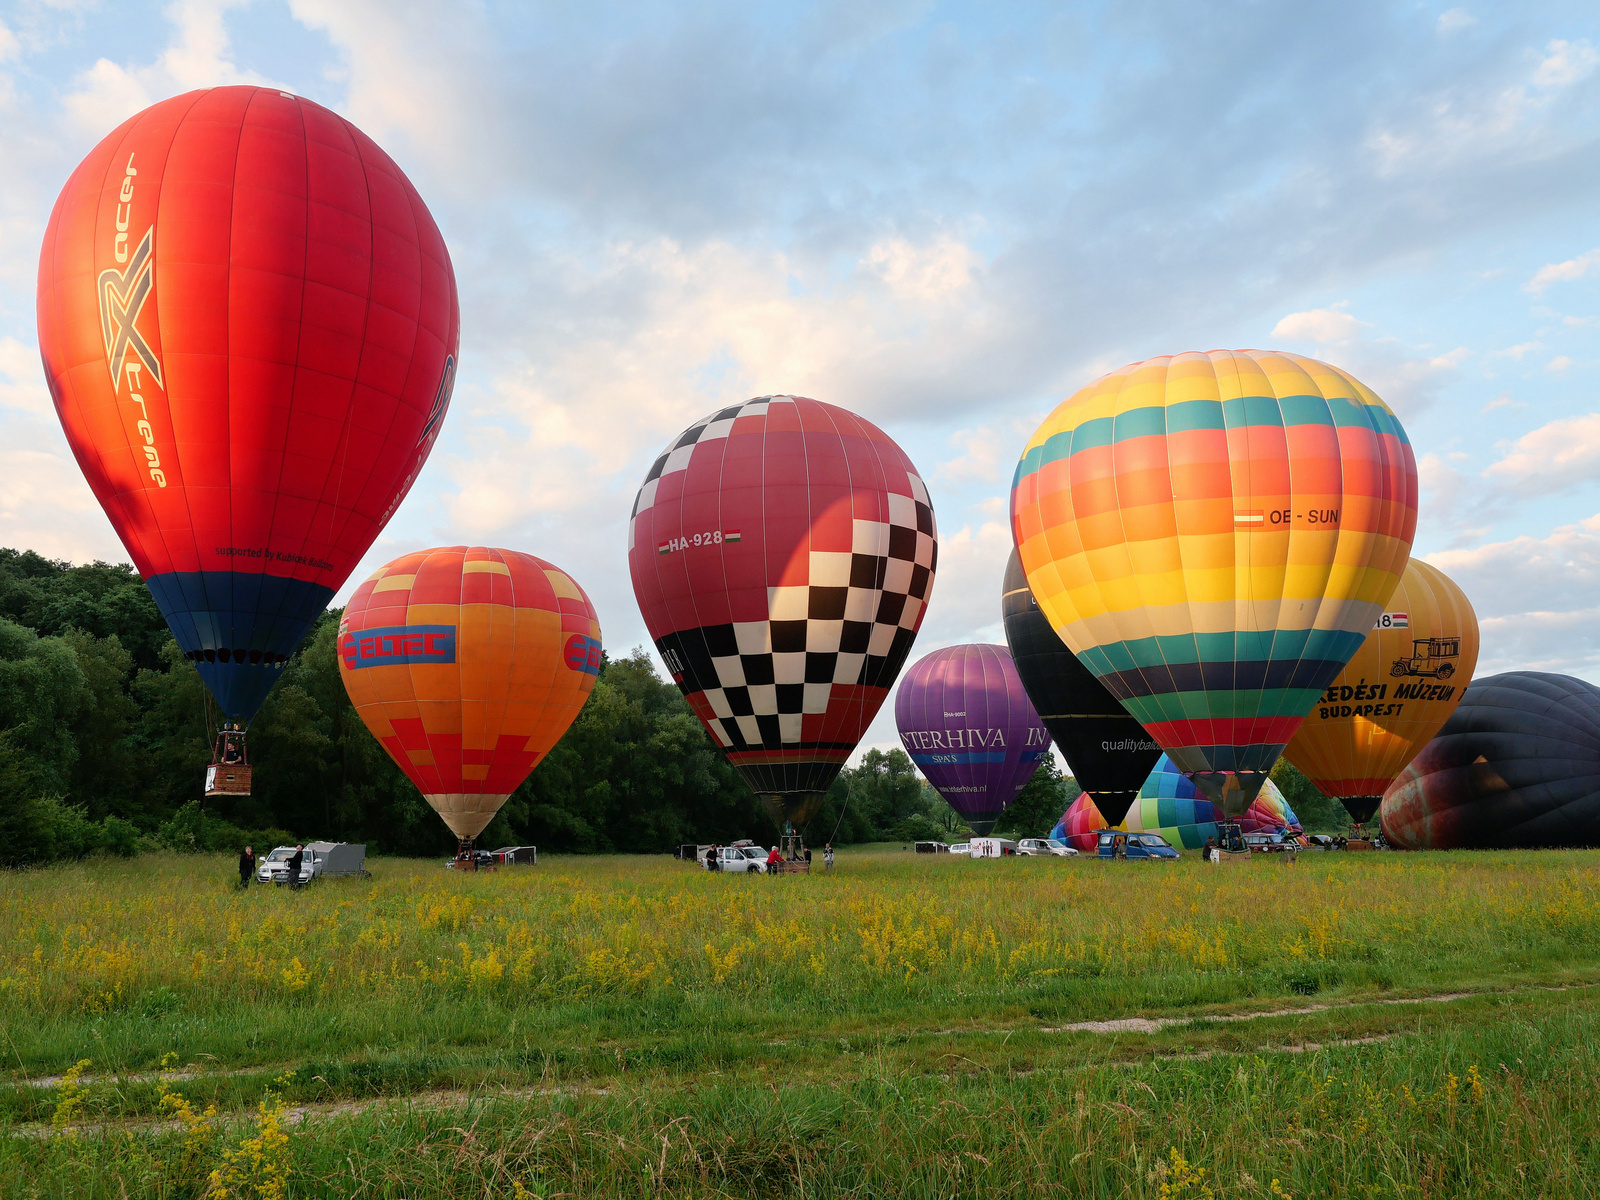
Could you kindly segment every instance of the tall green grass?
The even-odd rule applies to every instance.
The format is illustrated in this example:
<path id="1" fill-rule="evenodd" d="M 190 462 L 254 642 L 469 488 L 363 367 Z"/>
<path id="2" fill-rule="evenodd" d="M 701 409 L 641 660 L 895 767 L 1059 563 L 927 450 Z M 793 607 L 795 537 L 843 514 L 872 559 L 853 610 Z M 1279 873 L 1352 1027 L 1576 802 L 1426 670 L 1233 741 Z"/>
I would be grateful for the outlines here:
<path id="1" fill-rule="evenodd" d="M 1600 1128 L 1593 1113 L 1600 1000 L 1600 859 L 1590 853 L 1306 856 L 1292 868 L 1267 859 L 1239 869 L 1054 860 L 961 862 L 887 852 L 844 856 L 831 876 L 714 877 L 662 859 L 574 859 L 467 877 L 420 862 L 378 860 L 372 881 L 331 881 L 300 892 L 232 889 L 230 862 L 205 857 L 98 863 L 0 876 L 0 1034 L 11 1082 L 0 1091 L 0 1195 L 81 1196 L 309 1196 L 798 1195 L 1371 1196 L 1590 1196 L 1600 1175 Z M 1166 1028 L 1063 1032 L 1060 1027 L 1139 1014 L 1187 1018 Z M 1454 1002 L 1388 1003 L 1441 992 L 1481 994 Z M 88 1060 L 74 1083 L 32 1084 Z"/>

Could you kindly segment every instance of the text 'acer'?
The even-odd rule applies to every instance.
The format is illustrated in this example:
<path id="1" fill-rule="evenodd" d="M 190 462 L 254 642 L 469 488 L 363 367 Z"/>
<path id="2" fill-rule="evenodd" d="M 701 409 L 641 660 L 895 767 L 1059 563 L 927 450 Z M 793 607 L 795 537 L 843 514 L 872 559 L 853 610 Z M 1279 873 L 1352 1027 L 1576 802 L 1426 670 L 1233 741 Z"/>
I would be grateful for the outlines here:
<path id="1" fill-rule="evenodd" d="M 459 329 L 456 285 L 447 249 L 426 207 L 393 160 L 348 121 L 309 101 L 270 88 L 228 87 L 184 94 L 152 106 L 115 129 L 78 166 L 56 201 L 41 250 L 37 299 L 40 348 L 54 403 L 77 461 L 186 655 L 194 662 L 227 718 L 249 720 L 286 661 L 408 492 L 437 437 L 454 385 Z"/>

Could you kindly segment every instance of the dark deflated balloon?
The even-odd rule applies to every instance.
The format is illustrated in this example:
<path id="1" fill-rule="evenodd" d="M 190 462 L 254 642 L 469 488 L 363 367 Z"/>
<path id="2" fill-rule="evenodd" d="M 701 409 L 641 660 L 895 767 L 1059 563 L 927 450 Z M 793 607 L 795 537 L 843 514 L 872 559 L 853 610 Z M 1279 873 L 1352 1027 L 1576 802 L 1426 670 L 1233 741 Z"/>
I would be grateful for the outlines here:
<path id="1" fill-rule="evenodd" d="M 1380 815 L 1385 836 L 1396 846 L 1409 849 L 1444 849 L 1466 847 L 1600 846 L 1600 687 L 1571 677 L 1537 672 L 1510 672 L 1473 681 L 1452 717 L 1385 794 Z"/>
<path id="2" fill-rule="evenodd" d="M 1018 676 L 1074 776 L 1110 826 L 1120 825 L 1163 752 L 1140 724 L 1057 636 L 1032 596 L 1014 549 L 1007 563 L 1003 586 L 1002 608 L 1006 638 Z"/>

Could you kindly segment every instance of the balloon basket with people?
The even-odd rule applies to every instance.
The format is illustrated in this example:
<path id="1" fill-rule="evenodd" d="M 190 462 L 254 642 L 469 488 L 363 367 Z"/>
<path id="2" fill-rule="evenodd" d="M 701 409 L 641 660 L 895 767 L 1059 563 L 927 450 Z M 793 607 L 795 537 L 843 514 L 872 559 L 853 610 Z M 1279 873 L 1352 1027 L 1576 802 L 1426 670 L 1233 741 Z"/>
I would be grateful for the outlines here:
<path id="1" fill-rule="evenodd" d="M 214 739 L 212 759 L 206 770 L 204 792 L 206 798 L 218 796 L 250 796 L 252 779 L 244 728 L 239 722 L 225 723 Z"/>

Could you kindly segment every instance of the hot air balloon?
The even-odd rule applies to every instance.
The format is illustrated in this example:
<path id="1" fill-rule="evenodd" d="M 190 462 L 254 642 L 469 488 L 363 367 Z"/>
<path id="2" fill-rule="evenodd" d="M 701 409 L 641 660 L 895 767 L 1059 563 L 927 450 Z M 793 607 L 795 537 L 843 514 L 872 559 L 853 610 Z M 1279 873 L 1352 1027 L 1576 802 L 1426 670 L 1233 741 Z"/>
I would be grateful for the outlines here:
<path id="1" fill-rule="evenodd" d="M 357 587 L 340 620 L 338 647 L 341 677 L 358 715 L 459 840 L 463 858 L 469 858 L 472 841 L 571 725 L 597 681 L 601 664 L 600 630 L 589 598 L 570 576 L 542 559 L 512 550 L 457 546 L 410 553 L 379 569 Z"/>
<path id="2" fill-rule="evenodd" d="M 1002 600 L 1005 634 L 1019 678 L 1079 786 L 1089 795 L 1108 826 L 1120 824 L 1162 753 L 1140 724 L 1057 636 L 1031 595 L 1015 549 L 1007 561 Z"/>
<path id="3" fill-rule="evenodd" d="M 1027 697 L 1007 650 L 997 645 L 975 644 L 944 648 L 919 660 L 908 670 L 897 691 L 895 712 L 899 735 L 908 754 L 936 790 L 979 836 L 986 835 L 1050 752 L 1050 736 Z"/>
<path id="4" fill-rule="evenodd" d="M 1414 559 L 1407 566 L 1401 582 L 1359 650 L 1317 702 L 1285 751 L 1285 756 L 1325 794 L 1340 801 L 1358 826 L 1367 823 L 1378 810 L 1384 791 L 1430 739 L 1439 732 L 1464 695 L 1477 660 L 1479 643 L 1477 619 L 1463 591 L 1435 567 Z"/>
<path id="5" fill-rule="evenodd" d="M 1441 731 L 1400 775 L 1384 797 L 1379 817 L 1389 843 L 1404 849 L 1600 846 L 1600 687 L 1569 676 L 1518 670 L 1473 681 Z"/>
<path id="6" fill-rule="evenodd" d="M 797 396 L 765 396 L 719 410 L 692 425 L 658 457 L 637 495 L 629 527 L 629 566 L 641 612 L 660 655 L 697 716 L 782 827 L 807 821 L 888 694 L 909 652 L 925 611 L 936 567 L 936 531 L 927 490 L 906 454 L 877 427 L 838 407 Z"/>
<path id="7" fill-rule="evenodd" d="M 59 194 L 40 256 L 37 313 L 46 378 L 73 454 L 176 637 L 232 725 L 252 717 L 304 635 L 406 495 L 435 442 L 455 381 L 459 321 L 455 281 L 447 249 L 425 205 L 393 160 L 348 121 L 310 101 L 271 88 L 223 87 L 166 99 L 124 122 L 85 158 Z"/>
<path id="8" fill-rule="evenodd" d="M 1417 472 L 1405 433 L 1387 405 L 1348 374 L 1312 359 L 1266 351 L 1214 351 L 1157 358 L 1125 367 L 1092 383 L 1060 405 L 1033 434 L 1016 471 L 1011 506 L 1014 539 L 1032 592 L 1056 632 L 1226 816 L 1243 814 L 1303 718 L 1357 650 L 1393 592 L 1408 557 L 1416 520 Z"/>
<path id="9" fill-rule="evenodd" d="M 1084 852 L 1093 852 L 1096 847 L 1095 831 L 1108 827 L 1135 832 L 1156 832 L 1173 845 L 1194 849 L 1203 847 L 1209 838 L 1218 837 L 1218 815 L 1210 802 L 1197 792 L 1194 782 L 1178 770 L 1168 757 L 1163 755 L 1140 791 L 1125 820 L 1111 827 L 1101 822 L 1098 812 L 1087 794 L 1076 799 L 1050 834 Z M 1237 817 L 1240 834 L 1280 831 L 1296 836 L 1303 832 L 1300 821 L 1277 786 L 1269 779 L 1243 814 Z"/>

